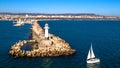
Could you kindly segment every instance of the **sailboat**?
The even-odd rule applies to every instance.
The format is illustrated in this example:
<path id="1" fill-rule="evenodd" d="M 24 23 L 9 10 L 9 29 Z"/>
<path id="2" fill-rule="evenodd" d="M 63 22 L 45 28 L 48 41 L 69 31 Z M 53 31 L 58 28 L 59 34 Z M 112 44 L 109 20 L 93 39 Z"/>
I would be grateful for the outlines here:
<path id="1" fill-rule="evenodd" d="M 96 63 L 100 62 L 100 59 L 96 58 L 93 51 L 92 44 L 91 42 L 91 46 L 90 49 L 88 53 L 87 59 L 87 63 Z"/>
<path id="2" fill-rule="evenodd" d="M 15 23 L 14 26 L 20 26 L 24 25 L 24 22 L 20 20 L 16 21 L 18 22 L 13 22 Z"/>

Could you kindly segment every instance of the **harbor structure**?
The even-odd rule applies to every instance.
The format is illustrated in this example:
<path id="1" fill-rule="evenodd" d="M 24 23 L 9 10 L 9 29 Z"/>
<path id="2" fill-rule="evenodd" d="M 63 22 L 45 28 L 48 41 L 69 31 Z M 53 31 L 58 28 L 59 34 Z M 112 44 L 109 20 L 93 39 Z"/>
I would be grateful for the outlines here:
<path id="1" fill-rule="evenodd" d="M 48 24 L 45 24 L 44 31 L 42 28 L 37 22 L 38 21 L 35 21 L 32 26 L 31 31 L 31 38 L 32 39 L 28 40 L 21 41 L 13 45 L 9 51 L 9 54 L 15 57 L 50 57 L 65 56 L 72 55 L 76 53 L 76 50 L 71 48 L 69 44 L 64 40 L 59 37 L 49 33 L 48 31 L 49 27 Z M 31 50 L 27 51 L 20 49 L 26 44 L 28 43 L 33 43 L 33 45 L 31 45 Z M 47 39 L 47 40 L 45 39 L 46 37 Z M 48 37 L 50 36 L 51 38 Z"/>

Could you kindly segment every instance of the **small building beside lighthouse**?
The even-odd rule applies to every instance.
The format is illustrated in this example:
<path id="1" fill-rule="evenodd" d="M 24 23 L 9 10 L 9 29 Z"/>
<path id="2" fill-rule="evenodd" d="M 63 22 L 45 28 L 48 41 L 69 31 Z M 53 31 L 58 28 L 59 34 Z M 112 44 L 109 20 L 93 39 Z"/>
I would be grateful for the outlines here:
<path id="1" fill-rule="evenodd" d="M 49 39 L 49 27 L 47 23 L 46 23 L 44 28 L 45 30 L 45 39 Z"/>

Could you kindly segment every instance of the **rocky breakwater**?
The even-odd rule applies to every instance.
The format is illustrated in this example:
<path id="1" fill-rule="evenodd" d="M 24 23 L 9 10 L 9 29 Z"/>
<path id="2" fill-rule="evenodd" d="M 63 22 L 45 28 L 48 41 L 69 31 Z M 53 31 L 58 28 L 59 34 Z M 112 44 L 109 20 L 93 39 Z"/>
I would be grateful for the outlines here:
<path id="1" fill-rule="evenodd" d="M 68 43 L 63 40 L 60 38 L 52 34 L 49 34 L 49 38 L 47 39 L 46 40 L 44 36 L 45 34 L 45 33 L 43 29 L 41 28 L 37 22 L 36 22 L 32 25 L 31 32 L 32 40 L 27 40 L 21 41 L 13 45 L 9 51 L 9 54 L 15 57 L 49 57 L 64 56 L 71 55 L 75 53 L 77 51 L 73 49 L 72 50 Z M 27 43 L 32 43 L 31 42 L 36 44 L 34 45 L 32 45 L 32 49 L 29 51 L 22 50 L 21 47 L 25 45 Z"/>

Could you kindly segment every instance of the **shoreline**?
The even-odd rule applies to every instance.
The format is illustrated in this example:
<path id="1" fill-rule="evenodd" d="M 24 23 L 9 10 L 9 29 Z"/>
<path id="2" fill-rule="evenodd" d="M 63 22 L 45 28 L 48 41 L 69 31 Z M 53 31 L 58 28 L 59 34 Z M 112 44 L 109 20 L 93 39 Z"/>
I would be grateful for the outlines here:
<path id="1" fill-rule="evenodd" d="M 60 20 L 69 20 L 67 21 L 71 20 L 75 20 L 78 21 L 76 20 L 81 21 L 120 21 L 120 19 L 116 20 L 104 19 L 45 19 L 41 20 L 37 20 L 40 21 L 47 21 L 51 20 L 55 21 Z M 16 21 L 14 20 L 0 20 L 1 21 Z"/>
<path id="2" fill-rule="evenodd" d="M 17 14 L 13 13 L 0 13 L 0 20 L 13 20 L 26 19 L 41 20 L 120 20 L 120 16 L 108 16 L 96 14 L 38 14 L 30 13 L 32 14 L 28 13 L 21 13 Z"/>

